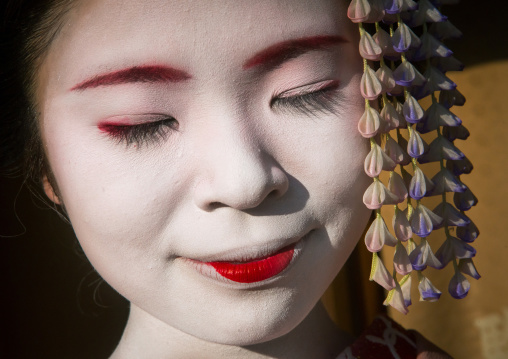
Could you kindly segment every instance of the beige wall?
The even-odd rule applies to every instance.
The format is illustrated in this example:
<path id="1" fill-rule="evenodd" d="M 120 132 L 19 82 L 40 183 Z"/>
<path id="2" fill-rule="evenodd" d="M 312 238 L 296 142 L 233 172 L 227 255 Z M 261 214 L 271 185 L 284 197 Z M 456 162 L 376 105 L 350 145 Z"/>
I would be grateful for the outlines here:
<path id="1" fill-rule="evenodd" d="M 475 261 L 476 266 L 482 277 L 478 282 L 471 278 L 471 289 L 467 297 L 461 300 L 454 300 L 447 292 L 448 281 L 453 273 L 451 266 L 440 272 L 431 269 L 424 272 L 443 293 L 441 299 L 435 303 L 419 303 L 417 290 L 413 295 L 413 302 L 409 314 L 405 316 L 393 310 L 389 311 L 392 316 L 405 327 L 417 329 L 429 339 L 457 358 L 508 358 L 508 235 L 503 229 L 508 224 L 508 61 L 500 61 L 473 66 L 460 73 L 448 74 L 458 85 L 458 89 L 467 97 L 466 106 L 452 108 L 471 132 L 470 138 L 466 141 L 456 140 L 457 145 L 475 165 L 472 173 L 460 177 L 479 199 L 479 204 L 467 213 L 480 229 L 480 235 L 473 245 L 478 251 Z M 439 245 L 434 246 L 431 238 L 429 242 L 436 251 Z"/>

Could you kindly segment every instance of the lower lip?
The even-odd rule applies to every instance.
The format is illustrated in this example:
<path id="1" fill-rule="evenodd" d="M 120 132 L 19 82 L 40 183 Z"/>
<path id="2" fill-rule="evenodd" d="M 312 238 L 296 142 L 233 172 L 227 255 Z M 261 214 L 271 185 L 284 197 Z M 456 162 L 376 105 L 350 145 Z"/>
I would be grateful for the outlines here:
<path id="1" fill-rule="evenodd" d="M 295 244 L 284 248 L 269 257 L 248 262 L 204 262 L 205 265 L 213 267 L 218 274 L 232 281 L 240 283 L 253 283 L 263 281 L 273 277 L 280 273 L 289 266 L 293 258 Z"/>

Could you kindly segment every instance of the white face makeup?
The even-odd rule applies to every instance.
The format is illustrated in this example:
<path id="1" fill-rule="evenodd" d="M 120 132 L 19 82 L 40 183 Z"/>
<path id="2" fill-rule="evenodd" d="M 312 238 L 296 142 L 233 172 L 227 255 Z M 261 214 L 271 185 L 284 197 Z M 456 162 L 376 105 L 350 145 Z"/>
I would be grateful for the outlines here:
<path id="1" fill-rule="evenodd" d="M 363 110 L 363 100 L 358 92 L 363 62 L 358 54 L 357 28 L 348 21 L 342 1 L 161 1 L 106 1 L 82 1 L 71 10 L 41 69 L 38 96 L 45 149 L 63 201 L 77 236 L 90 261 L 107 282 L 128 299 L 137 310 L 176 329 L 208 341 L 238 345 L 264 342 L 288 333 L 306 317 L 344 263 L 363 231 L 370 213 L 362 204 L 362 195 L 369 182 L 362 170 L 368 146 L 356 129 Z M 218 261 L 243 262 L 264 258 L 294 244 L 294 252 L 278 274 L 271 273 L 266 280 L 243 283 L 222 277 L 213 267 L 202 262 Z"/>

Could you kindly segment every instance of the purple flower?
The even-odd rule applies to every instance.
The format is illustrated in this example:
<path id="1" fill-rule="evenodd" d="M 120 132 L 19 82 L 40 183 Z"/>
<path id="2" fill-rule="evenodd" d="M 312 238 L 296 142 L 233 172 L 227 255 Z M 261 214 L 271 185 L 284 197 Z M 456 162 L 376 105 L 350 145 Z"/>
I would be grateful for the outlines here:
<path id="1" fill-rule="evenodd" d="M 397 206 L 395 213 L 393 217 L 392 224 L 396 238 L 404 242 L 411 238 L 413 233 L 409 222 L 404 211 L 399 210 Z"/>
<path id="2" fill-rule="evenodd" d="M 458 271 L 456 271 L 449 284 L 448 290 L 452 297 L 457 298 L 455 299 L 460 299 L 464 298 L 467 294 L 470 288 L 470 284 L 464 275 L 462 274 Z"/>
<path id="3" fill-rule="evenodd" d="M 427 152 L 419 158 L 419 163 L 438 162 L 442 159 L 451 160 L 460 160 L 464 158 L 464 154 L 451 142 L 443 136 L 439 136 L 434 140 L 432 141 Z"/>
<path id="4" fill-rule="evenodd" d="M 377 110 L 369 106 L 365 110 L 365 111 L 360 120 L 358 124 L 358 129 L 362 136 L 366 138 L 370 138 L 375 136 L 378 132 L 380 127 L 381 121 L 380 115 Z"/>
<path id="5" fill-rule="evenodd" d="M 461 125 L 462 121 L 455 115 L 445 107 L 439 103 L 435 102 L 426 110 L 423 119 L 417 125 L 417 130 L 421 133 L 427 133 L 436 130 L 440 126 L 457 126 Z"/>
<path id="6" fill-rule="evenodd" d="M 462 71 L 464 68 L 464 64 L 452 56 L 451 56 L 443 58 L 444 57 L 435 57 L 431 59 L 431 64 L 437 68 L 439 70 L 444 73 L 448 72 L 449 71 Z"/>
<path id="7" fill-rule="evenodd" d="M 478 273 L 472 259 L 468 258 L 466 258 L 460 260 L 458 266 L 459 270 L 463 273 L 468 275 L 474 278 L 474 279 L 478 279 L 482 276 Z"/>
<path id="8" fill-rule="evenodd" d="M 389 232 L 387 227 L 381 215 L 378 214 L 375 219 L 372 223 L 367 232 L 365 238 L 365 242 L 367 249 L 371 252 L 379 252 L 385 244 L 391 246 L 395 246 L 397 243 L 397 239 Z"/>
<path id="9" fill-rule="evenodd" d="M 456 160 L 454 161 L 450 160 L 446 162 L 446 168 L 450 170 L 454 175 L 458 176 L 462 174 L 469 174 L 473 170 L 473 166 L 472 164 L 467 157 L 465 157 L 461 160 Z"/>
<path id="10" fill-rule="evenodd" d="M 419 200 L 431 192 L 434 187 L 433 182 L 427 178 L 421 169 L 417 167 L 414 171 L 414 174 L 410 182 L 409 193 L 410 197 L 414 199 Z"/>
<path id="11" fill-rule="evenodd" d="M 419 61 L 432 58 L 433 57 L 447 57 L 452 56 L 453 52 L 445 46 L 445 45 L 428 33 L 425 33 L 420 37 L 421 45 L 417 51 L 413 54 L 413 59 Z"/>
<path id="12" fill-rule="evenodd" d="M 440 71 L 434 67 L 431 66 L 427 68 L 424 74 L 423 74 L 429 84 L 431 91 L 435 91 L 450 90 L 455 89 L 457 85 Z"/>
<path id="13" fill-rule="evenodd" d="M 386 13 L 391 14 L 396 14 L 401 12 L 401 9 L 403 4 L 403 0 L 384 0 L 383 2 L 384 8 Z"/>
<path id="14" fill-rule="evenodd" d="M 428 265 L 439 270 L 442 266 L 441 262 L 436 257 L 432 251 L 430 246 L 427 241 L 426 238 L 422 238 L 420 243 L 409 255 L 410 260 L 414 270 L 424 270 Z"/>
<path id="15" fill-rule="evenodd" d="M 445 91 L 441 91 L 439 95 L 439 102 L 444 106 L 448 108 L 450 108 L 453 106 L 463 106 L 466 100 L 464 96 L 456 89 L 452 89 L 454 90 Z"/>
<path id="16" fill-rule="evenodd" d="M 419 0 L 419 7 L 417 11 L 413 12 L 413 16 L 410 23 L 412 27 L 420 26 L 426 22 L 441 22 L 447 20 L 447 17 L 441 14 L 437 8 L 428 0 Z"/>
<path id="17" fill-rule="evenodd" d="M 478 199 L 476 197 L 469 188 L 466 187 L 466 189 L 463 193 L 458 192 L 454 194 L 454 203 L 457 208 L 458 209 L 462 211 L 466 211 L 470 209 L 478 203 Z"/>
<path id="18" fill-rule="evenodd" d="M 443 269 L 452 259 L 458 259 L 473 258 L 476 254 L 476 250 L 471 246 L 465 242 L 455 237 L 449 236 L 443 243 L 440 247 L 436 253 L 436 257 L 438 258 L 441 263 Z"/>
<path id="19" fill-rule="evenodd" d="M 393 34 L 392 39 L 394 49 L 398 52 L 406 52 L 410 47 L 416 48 L 420 46 L 421 41 L 418 37 L 407 25 L 402 22 L 398 28 L 397 28 Z"/>
<path id="20" fill-rule="evenodd" d="M 396 84 L 403 86 L 410 86 L 414 83 L 415 84 L 424 84 L 426 80 L 424 76 L 408 61 L 403 61 L 393 72 L 393 76 L 395 80 Z"/>
<path id="21" fill-rule="evenodd" d="M 433 229 L 439 228 L 443 220 L 438 214 L 436 214 L 420 203 L 416 207 L 411 215 L 410 222 L 413 233 L 421 237 L 427 237 L 431 233 Z"/>
<path id="22" fill-rule="evenodd" d="M 432 190 L 431 195 L 436 195 L 441 194 L 445 192 L 465 192 L 467 188 L 464 184 L 447 169 L 444 168 L 436 174 L 432 179 L 432 181 L 435 185 L 434 189 Z"/>
<path id="23" fill-rule="evenodd" d="M 412 11 L 418 9 L 418 3 L 412 0 L 403 0 L 401 11 Z"/>
<path id="24" fill-rule="evenodd" d="M 374 182 L 369 186 L 365 192 L 363 197 L 363 201 L 367 208 L 372 209 L 377 209 L 381 208 L 385 204 L 397 204 L 399 199 L 392 193 L 387 189 L 385 185 L 378 180 L 374 180 Z"/>
<path id="25" fill-rule="evenodd" d="M 409 95 L 408 95 L 405 102 L 404 101 L 403 110 L 403 114 L 406 121 L 413 124 L 419 122 L 424 116 L 424 111 L 418 102 L 413 96 Z"/>
<path id="26" fill-rule="evenodd" d="M 460 126 L 452 127 L 444 127 L 443 130 L 443 136 L 447 138 L 449 141 L 453 141 L 456 139 L 466 140 L 469 136 L 470 134 L 466 127 L 462 125 L 458 125 Z"/>
<path id="27" fill-rule="evenodd" d="M 420 294 L 420 300 L 423 301 L 427 301 L 432 302 L 436 301 L 440 298 L 441 294 L 441 292 L 431 283 L 429 279 L 422 275 L 420 275 L 419 283 L 418 287 Z"/>
<path id="28" fill-rule="evenodd" d="M 433 211 L 434 213 L 443 219 L 442 225 L 447 226 L 465 226 L 470 223 L 470 219 L 464 214 L 460 213 L 452 204 L 445 202 L 441 202 Z"/>
<path id="29" fill-rule="evenodd" d="M 479 235 L 479 231 L 475 224 L 471 221 L 469 224 L 463 227 L 458 227 L 456 231 L 456 233 L 457 237 L 468 243 L 474 242 L 474 241 Z"/>
<path id="30" fill-rule="evenodd" d="M 364 169 L 366 174 L 371 177 L 376 177 L 383 171 L 392 171 L 396 167 L 396 163 L 384 152 L 378 144 L 374 142 L 371 146 L 371 150 L 365 159 L 364 164 Z"/>
<path id="31" fill-rule="evenodd" d="M 412 304 L 411 299 L 411 282 L 412 282 L 410 273 L 408 274 L 403 277 L 399 284 L 401 287 L 402 294 L 403 294 L 405 308 L 411 305 Z"/>
<path id="32" fill-rule="evenodd" d="M 393 278 L 389 273 L 379 257 L 375 251 L 372 258 L 372 264 L 371 273 L 369 279 L 370 281 L 374 281 L 383 287 L 388 291 L 396 287 L 396 283 Z"/>
<path id="33" fill-rule="evenodd" d="M 423 156 L 429 149 L 429 147 L 427 144 L 415 130 L 411 131 L 411 132 L 407 148 L 407 151 L 410 156 L 414 158 L 419 158 Z"/>
<path id="34" fill-rule="evenodd" d="M 454 26 L 449 20 L 445 21 L 432 23 L 428 29 L 429 33 L 430 33 L 440 40 L 453 39 L 458 39 L 462 37 L 462 32 Z"/>
<path id="35" fill-rule="evenodd" d="M 415 82 L 409 89 L 409 91 L 412 96 L 418 100 L 422 99 L 431 94 L 431 88 L 430 83 L 426 82 L 423 84 L 419 85 L 415 85 Z"/>
<path id="36" fill-rule="evenodd" d="M 397 14 L 389 14 L 385 12 L 385 16 L 383 18 L 382 22 L 386 24 L 393 24 L 397 22 L 398 21 Z"/>

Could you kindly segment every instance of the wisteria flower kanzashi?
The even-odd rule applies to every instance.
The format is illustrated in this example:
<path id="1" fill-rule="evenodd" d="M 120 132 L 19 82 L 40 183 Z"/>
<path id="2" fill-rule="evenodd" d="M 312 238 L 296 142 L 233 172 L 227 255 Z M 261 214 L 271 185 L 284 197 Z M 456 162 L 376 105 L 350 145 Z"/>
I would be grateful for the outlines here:
<path id="1" fill-rule="evenodd" d="M 478 200 L 460 177 L 471 172 L 473 166 L 456 144 L 455 140 L 464 140 L 470 135 L 461 119 L 452 112 L 452 106 L 463 106 L 465 99 L 454 82 L 445 74 L 449 71 L 461 71 L 463 67 L 443 41 L 461 37 L 461 33 L 440 11 L 440 5 L 456 3 L 458 0 L 352 0 L 348 9 L 348 18 L 359 25 L 360 37 L 359 51 L 365 61 L 360 91 L 365 100 L 365 111 L 358 124 L 359 132 L 370 142 L 371 150 L 365 160 L 365 172 L 374 180 L 363 196 L 364 205 L 375 212 L 375 218 L 368 230 L 365 239 L 366 246 L 373 254 L 371 278 L 389 291 L 385 303 L 404 313 L 410 304 L 411 273 L 416 272 L 421 301 L 434 301 L 440 298 L 441 293 L 422 272 L 429 266 L 439 269 L 450 263 L 454 265 L 454 274 L 450 281 L 449 292 L 454 298 L 464 298 L 471 286 L 464 274 L 476 279 L 480 277 L 473 262 L 476 251 L 470 244 L 480 235 L 478 229 L 465 212 L 477 204 Z M 395 246 L 393 274 L 388 271 L 378 254 L 385 245 Z M 390 230 L 381 214 L 381 208 L 387 205 L 394 206 L 395 211 Z M 443 228 L 444 240 L 441 244 L 431 243 L 427 237 L 434 231 Z M 432 210 L 422 203 L 429 196 L 441 196 L 441 203 Z M 425 173 L 424 163 L 438 162 L 440 169 L 430 177 Z M 425 110 L 419 100 L 429 96 L 432 104 Z M 390 175 L 386 186 L 379 177 L 384 171 Z"/>

